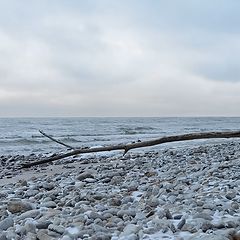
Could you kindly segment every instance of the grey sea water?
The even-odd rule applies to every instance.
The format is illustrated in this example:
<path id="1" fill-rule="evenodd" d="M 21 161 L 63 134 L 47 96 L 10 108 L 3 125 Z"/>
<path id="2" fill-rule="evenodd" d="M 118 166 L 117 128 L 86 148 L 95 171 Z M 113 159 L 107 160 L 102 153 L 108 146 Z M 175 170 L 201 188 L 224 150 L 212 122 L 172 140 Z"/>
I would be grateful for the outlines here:
<path id="1" fill-rule="evenodd" d="M 56 152 L 65 150 L 64 147 L 53 142 L 39 133 L 39 129 L 70 145 L 77 147 L 85 147 L 100 146 L 121 143 L 126 143 L 138 140 L 147 140 L 169 135 L 206 131 L 240 130 L 240 118 L 227 118 L 213 117 L 211 118 L 0 118 L 0 155 L 7 155 Z M 203 140 L 181 143 L 171 143 L 169 147 L 175 147 L 193 144 L 203 144 L 210 141 L 226 141 L 228 140 Z M 165 147 L 161 145 L 156 147 Z"/>

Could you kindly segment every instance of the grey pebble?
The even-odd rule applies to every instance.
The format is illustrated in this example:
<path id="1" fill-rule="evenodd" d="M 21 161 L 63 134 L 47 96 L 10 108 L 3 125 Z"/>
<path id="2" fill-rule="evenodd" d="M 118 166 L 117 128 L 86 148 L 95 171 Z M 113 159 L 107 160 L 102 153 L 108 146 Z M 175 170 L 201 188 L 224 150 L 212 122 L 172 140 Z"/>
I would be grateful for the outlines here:
<path id="1" fill-rule="evenodd" d="M 12 217 L 8 217 L 4 219 L 5 220 L 0 221 L 0 230 L 6 230 L 14 225 L 14 221 Z"/>

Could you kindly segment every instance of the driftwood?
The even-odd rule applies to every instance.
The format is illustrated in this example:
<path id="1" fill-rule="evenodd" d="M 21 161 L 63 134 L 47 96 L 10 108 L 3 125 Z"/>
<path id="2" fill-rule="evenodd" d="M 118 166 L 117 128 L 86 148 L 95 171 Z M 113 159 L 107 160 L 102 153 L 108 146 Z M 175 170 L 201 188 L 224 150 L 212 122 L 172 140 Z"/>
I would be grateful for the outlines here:
<path id="1" fill-rule="evenodd" d="M 66 147 L 70 149 L 75 149 L 75 148 L 62 142 L 61 141 L 56 139 L 51 136 L 48 135 L 41 130 L 39 130 L 40 133 L 51 140 L 57 143 Z"/>
<path id="2" fill-rule="evenodd" d="M 162 137 L 154 140 L 150 140 L 146 141 L 131 143 L 127 144 L 123 144 L 108 146 L 99 147 L 87 148 L 81 148 L 73 150 L 69 152 L 57 155 L 44 159 L 35 162 L 23 164 L 21 168 L 25 168 L 51 162 L 71 156 L 87 153 L 93 153 L 107 151 L 120 150 L 124 150 L 124 154 L 126 154 L 129 150 L 139 148 L 152 146 L 170 142 L 183 141 L 200 139 L 219 138 L 240 138 L 240 131 L 228 131 L 226 132 L 212 132 L 194 133 L 179 135 Z"/>

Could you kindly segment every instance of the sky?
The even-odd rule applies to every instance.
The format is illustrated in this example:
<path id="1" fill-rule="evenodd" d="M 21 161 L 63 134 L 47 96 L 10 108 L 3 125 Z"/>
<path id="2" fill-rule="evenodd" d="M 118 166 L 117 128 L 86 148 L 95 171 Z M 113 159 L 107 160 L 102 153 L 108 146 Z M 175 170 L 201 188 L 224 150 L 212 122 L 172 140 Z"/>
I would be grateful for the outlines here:
<path id="1" fill-rule="evenodd" d="M 136 116 L 142 117 L 201 116 L 240 116 L 240 5 L 240 1 L 236 0 L 114 0 L 43 0 L 39 1 L 29 0 L 0 0 L 0 117 L 41 117 Z"/>

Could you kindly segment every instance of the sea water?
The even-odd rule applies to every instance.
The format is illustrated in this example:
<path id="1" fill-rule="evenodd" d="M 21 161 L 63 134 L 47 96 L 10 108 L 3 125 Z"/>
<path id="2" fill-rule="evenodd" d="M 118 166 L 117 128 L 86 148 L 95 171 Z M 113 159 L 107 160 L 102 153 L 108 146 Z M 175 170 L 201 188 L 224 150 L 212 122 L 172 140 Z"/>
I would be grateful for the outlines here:
<path id="1" fill-rule="evenodd" d="M 39 133 L 39 130 L 43 130 L 46 133 L 67 144 L 77 148 L 82 147 L 104 146 L 123 143 L 129 143 L 140 140 L 142 141 L 167 136 L 188 133 L 211 131 L 217 131 L 240 130 L 240 118 L 236 117 L 231 118 L 225 117 L 204 117 L 200 118 L 0 118 L 0 155 L 9 155 L 38 153 L 44 153 L 65 151 L 66 148 L 52 141 Z M 202 140 L 164 144 L 154 148 L 173 147 L 181 147 L 193 144 L 198 145 L 216 141 L 228 141 L 223 139 L 215 140 Z"/>

